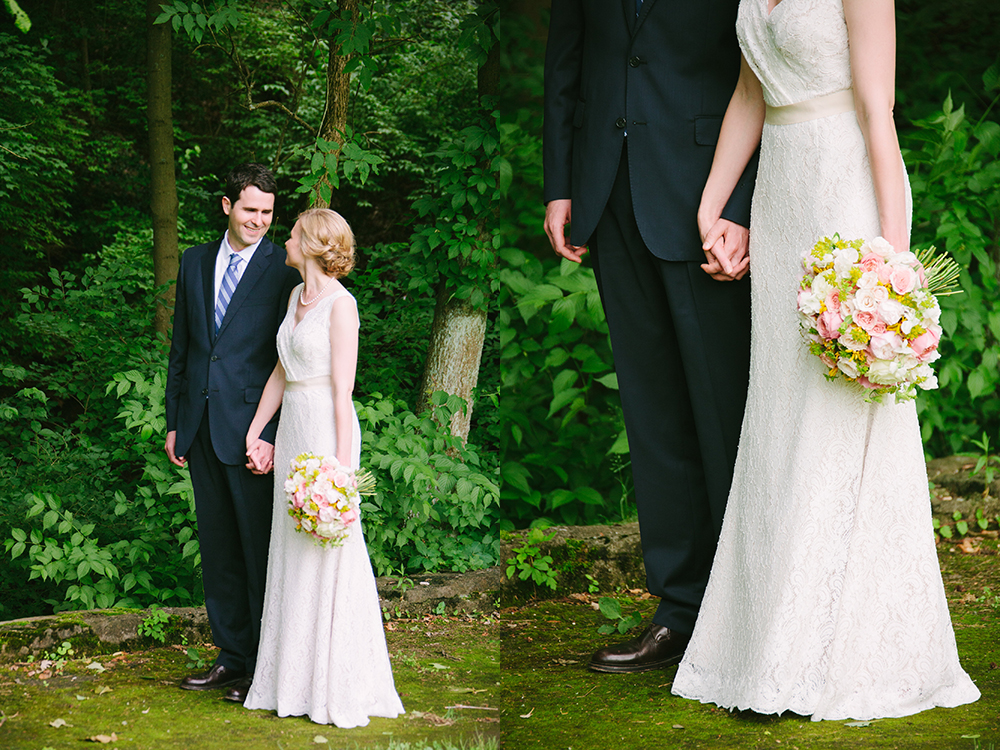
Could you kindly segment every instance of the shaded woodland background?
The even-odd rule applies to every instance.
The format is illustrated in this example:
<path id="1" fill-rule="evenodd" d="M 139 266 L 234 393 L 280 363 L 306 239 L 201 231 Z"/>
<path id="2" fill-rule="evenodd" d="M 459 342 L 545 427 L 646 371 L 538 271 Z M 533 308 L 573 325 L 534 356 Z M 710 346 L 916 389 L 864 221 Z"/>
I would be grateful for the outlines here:
<path id="1" fill-rule="evenodd" d="M 9 14 L 0 15 L 0 524 L 0 619 L 69 608 L 195 604 L 201 601 L 199 560 L 189 480 L 163 456 L 163 392 L 170 286 L 177 250 L 221 235 L 220 179 L 236 161 L 258 160 L 274 168 L 280 185 L 273 239 L 283 241 L 297 212 L 317 201 L 344 213 L 358 236 L 359 265 L 348 281 L 359 302 L 364 335 L 355 396 L 365 435 L 362 462 L 376 470 L 381 490 L 365 509 L 368 546 L 378 573 L 484 567 L 497 563 L 498 540 L 513 528 L 617 520 L 632 517 L 628 458 L 607 335 L 591 271 L 558 264 L 541 232 L 541 96 L 547 3 L 513 0 L 499 4 L 469 0 L 236 0 L 142 4 L 123 0 L 21 0 L 32 28 L 21 34 Z M 898 0 L 897 120 L 914 191 L 914 244 L 943 246 L 964 265 L 963 294 L 946 300 L 939 391 L 923 395 L 919 403 L 927 455 L 993 450 L 1000 441 L 1000 245 L 1000 7 L 992 0 L 957 0 L 946 5 Z M 172 160 L 176 203 L 164 171 Z"/>

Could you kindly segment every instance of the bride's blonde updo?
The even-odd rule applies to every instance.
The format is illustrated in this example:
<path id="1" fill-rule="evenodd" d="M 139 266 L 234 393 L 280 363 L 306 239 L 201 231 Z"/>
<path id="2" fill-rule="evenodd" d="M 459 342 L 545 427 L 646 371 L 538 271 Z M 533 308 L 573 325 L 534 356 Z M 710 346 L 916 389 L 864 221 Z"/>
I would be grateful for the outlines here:
<path id="1" fill-rule="evenodd" d="M 315 258 L 326 273 L 338 278 L 345 276 L 353 269 L 355 262 L 355 239 L 349 224 L 341 215 L 332 210 L 324 208 L 313 208 L 305 211 L 298 216 L 300 235 L 300 250 L 305 256 Z"/>

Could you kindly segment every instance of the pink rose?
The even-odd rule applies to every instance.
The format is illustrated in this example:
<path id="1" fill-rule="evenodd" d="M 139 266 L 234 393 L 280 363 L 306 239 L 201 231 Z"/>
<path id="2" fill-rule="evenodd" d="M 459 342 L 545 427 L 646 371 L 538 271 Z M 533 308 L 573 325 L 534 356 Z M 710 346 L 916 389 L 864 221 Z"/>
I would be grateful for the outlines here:
<path id="1" fill-rule="evenodd" d="M 915 355 L 920 362 L 925 362 L 929 360 L 937 349 L 941 335 L 941 329 L 936 326 L 931 326 L 928 330 L 923 333 L 910 342 L 910 346 L 913 350 Z"/>
<path id="2" fill-rule="evenodd" d="M 843 320 L 837 311 L 827 310 L 820 315 L 817 320 L 817 331 L 824 339 L 835 340 L 841 336 L 839 329 Z"/>
<path id="3" fill-rule="evenodd" d="M 877 269 L 879 281 L 884 284 L 888 284 L 891 283 L 891 278 L 893 267 L 886 264 L 884 264 Z"/>
<path id="4" fill-rule="evenodd" d="M 295 508 L 300 509 L 304 506 L 304 497 L 301 490 L 295 492 L 292 497 L 292 503 Z"/>
<path id="5" fill-rule="evenodd" d="M 887 332 L 879 335 L 873 335 L 869 344 L 869 350 L 876 359 L 883 360 L 892 360 L 895 356 L 895 349 L 901 346 L 902 342 L 899 336 L 894 333 Z"/>
<path id="6" fill-rule="evenodd" d="M 346 526 L 357 520 L 358 516 L 357 512 L 354 508 L 350 508 L 347 510 L 342 512 L 341 519 Z"/>
<path id="7" fill-rule="evenodd" d="M 916 273 L 919 280 L 919 287 L 923 288 L 927 287 L 927 282 L 925 273 L 924 269 L 922 265 L 918 265 L 916 268 Z"/>
<path id="8" fill-rule="evenodd" d="M 877 271 L 880 267 L 884 265 L 884 261 L 880 256 L 873 252 L 869 252 L 860 260 L 860 265 L 865 272 L 873 271 Z"/>
<path id="9" fill-rule="evenodd" d="M 871 333 L 872 329 L 878 321 L 878 319 L 874 312 L 860 311 L 854 315 L 853 322 L 855 323 L 864 330 Z"/>
<path id="10" fill-rule="evenodd" d="M 900 266 L 893 268 L 891 273 L 890 280 L 893 289 L 897 294 L 902 295 L 906 294 L 913 290 L 917 282 L 917 275 L 914 270 L 906 266 Z"/>
<path id="11" fill-rule="evenodd" d="M 833 290 L 828 295 L 826 299 L 826 304 L 827 310 L 832 310 L 839 313 L 841 309 L 841 306 L 839 294 L 837 290 Z"/>

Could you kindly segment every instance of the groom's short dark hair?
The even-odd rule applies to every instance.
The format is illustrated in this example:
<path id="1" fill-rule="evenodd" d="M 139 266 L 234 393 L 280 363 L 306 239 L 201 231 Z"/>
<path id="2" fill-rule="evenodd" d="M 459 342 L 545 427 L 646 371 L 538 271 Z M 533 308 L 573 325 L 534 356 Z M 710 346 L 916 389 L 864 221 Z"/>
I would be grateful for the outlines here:
<path id="1" fill-rule="evenodd" d="M 277 188 L 275 178 L 268 168 L 258 163 L 242 163 L 233 168 L 226 177 L 225 186 L 225 196 L 229 198 L 231 203 L 235 204 L 246 187 L 253 185 L 265 193 L 276 194 Z"/>

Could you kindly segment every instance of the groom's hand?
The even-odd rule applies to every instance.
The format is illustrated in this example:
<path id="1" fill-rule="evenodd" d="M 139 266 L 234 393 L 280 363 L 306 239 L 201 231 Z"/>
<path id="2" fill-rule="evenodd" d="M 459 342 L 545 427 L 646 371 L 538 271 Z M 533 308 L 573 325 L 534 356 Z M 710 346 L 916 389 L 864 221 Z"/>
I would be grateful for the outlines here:
<path id="1" fill-rule="evenodd" d="M 748 228 L 720 217 L 705 234 L 703 245 L 707 261 L 700 267 L 715 280 L 739 280 L 745 276 L 749 268 L 748 241 L 749 237 Z"/>
<path id="2" fill-rule="evenodd" d="M 169 431 L 166 436 L 164 447 L 164 449 L 171 463 L 183 468 L 186 464 L 186 458 L 182 456 L 175 456 L 176 435 L 176 431 Z"/>
<path id="3" fill-rule="evenodd" d="M 559 199 L 550 201 L 547 205 L 544 222 L 544 228 L 553 249 L 559 256 L 580 264 L 582 256 L 588 249 L 584 246 L 572 246 L 566 240 L 565 226 L 571 221 L 571 199 Z"/>
<path id="4" fill-rule="evenodd" d="M 248 461 L 246 466 L 252 473 L 260 475 L 269 473 L 273 468 L 274 445 L 258 438 L 254 442 L 247 450 Z"/>

